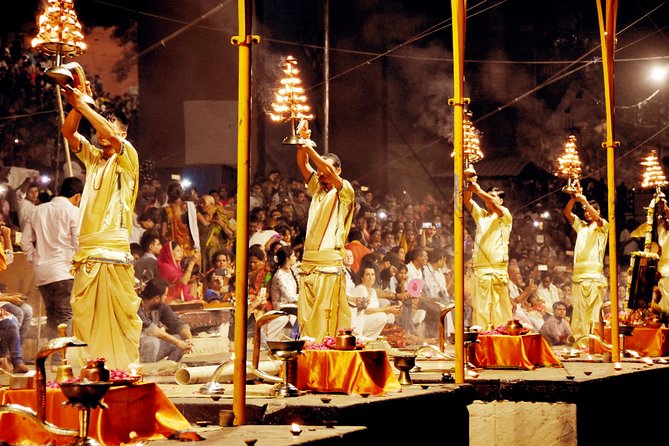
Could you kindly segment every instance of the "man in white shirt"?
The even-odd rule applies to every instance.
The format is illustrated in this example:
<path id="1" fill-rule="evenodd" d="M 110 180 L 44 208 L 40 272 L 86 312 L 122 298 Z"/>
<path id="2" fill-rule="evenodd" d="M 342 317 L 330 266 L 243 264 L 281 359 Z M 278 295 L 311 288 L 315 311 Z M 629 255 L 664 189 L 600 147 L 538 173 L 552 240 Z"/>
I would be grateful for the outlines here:
<path id="1" fill-rule="evenodd" d="M 39 185 L 31 180 L 33 179 L 28 177 L 21 188 L 17 190 L 17 213 L 19 222 L 19 226 L 22 230 L 31 213 L 39 202 Z"/>
<path id="2" fill-rule="evenodd" d="M 408 281 L 411 281 L 413 279 L 417 279 L 424 280 L 422 269 L 426 264 L 428 259 L 426 251 L 424 248 L 415 248 L 407 253 L 405 257 L 405 261 L 407 266 L 408 274 Z"/>
<path id="3" fill-rule="evenodd" d="M 526 286 L 519 267 L 515 261 L 511 261 L 508 268 L 509 278 L 509 296 L 511 300 L 513 308 L 513 315 L 514 319 L 519 320 L 524 327 L 533 328 L 531 319 L 526 309 L 527 300 L 530 295 L 534 294 L 537 288 L 532 277 L 529 280 L 529 285 Z"/>
<path id="4" fill-rule="evenodd" d="M 424 284 L 423 267 L 427 264 L 428 258 L 425 248 L 415 248 L 406 253 L 405 259 L 407 270 L 407 283 L 410 283 L 413 279 L 420 280 Z M 416 298 L 411 300 L 411 303 L 405 301 L 405 305 L 412 305 L 413 310 L 410 318 L 412 326 L 409 332 L 421 338 L 425 338 L 425 320 L 426 312 L 424 308 L 419 308 L 420 302 L 416 305 L 416 301 L 419 296 L 411 296 Z M 424 285 L 420 293 L 420 297 L 425 297 L 425 292 L 426 288 Z M 401 317 L 403 322 L 406 324 L 405 320 Z M 406 319 L 406 314 L 402 316 Z"/>
<path id="5" fill-rule="evenodd" d="M 445 251 L 441 248 L 436 248 L 428 253 L 428 261 L 422 269 L 425 282 L 423 289 L 427 297 L 421 303 L 420 307 L 426 310 L 427 316 L 426 322 L 427 326 L 426 334 L 430 337 L 436 337 L 438 333 L 439 318 L 441 311 L 450 303 L 445 276 L 442 270 L 445 264 Z M 451 317 L 448 321 L 447 333 L 454 333 L 454 325 Z"/>
<path id="6" fill-rule="evenodd" d="M 543 272 L 541 276 L 541 281 L 538 286 L 536 291 L 537 296 L 543 299 L 546 310 L 549 314 L 552 314 L 553 305 L 560 300 L 559 292 L 557 288 L 553 283 L 553 279 L 550 272 Z"/>
<path id="7" fill-rule="evenodd" d="M 35 281 L 44 302 L 47 319 L 46 334 L 49 339 L 56 337 L 58 324 L 64 323 L 68 325 L 68 331 L 71 332 L 72 310 L 70 300 L 73 282 L 73 277 L 70 271 L 73 257 L 78 248 L 79 230 L 79 205 L 84 183 L 77 177 L 68 177 L 63 180 L 59 195 L 47 203 L 37 206 L 25 223 L 21 246 L 27 261 L 33 265 Z M 57 365 L 60 361 L 59 352 L 51 356 L 51 365 Z"/>

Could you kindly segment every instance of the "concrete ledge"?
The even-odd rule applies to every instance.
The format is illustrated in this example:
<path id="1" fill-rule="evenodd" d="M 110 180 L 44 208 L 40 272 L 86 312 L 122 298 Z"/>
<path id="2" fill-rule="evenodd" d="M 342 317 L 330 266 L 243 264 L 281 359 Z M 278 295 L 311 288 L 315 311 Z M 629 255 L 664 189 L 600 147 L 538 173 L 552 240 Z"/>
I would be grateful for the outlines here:
<path id="1" fill-rule="evenodd" d="M 404 386 L 401 392 L 366 398 L 352 395 L 328 394 L 332 401 L 325 403 L 320 398 L 325 395 L 311 394 L 288 398 L 262 398 L 246 399 L 246 425 L 289 425 L 294 422 L 303 425 L 321 426 L 330 421 L 335 422 L 337 426 L 365 426 L 365 433 L 357 439 L 346 439 L 345 445 L 395 444 L 399 441 L 414 441 L 418 439 L 425 444 L 435 444 L 443 442 L 446 431 L 450 445 L 469 445 L 469 413 L 466 407 L 473 402 L 474 392 L 471 385 L 431 384 L 426 390 L 418 385 Z M 199 397 L 171 397 L 172 402 L 190 422 L 218 420 L 219 410 L 232 408 L 232 401 L 230 397 L 216 401 Z"/>
<path id="2" fill-rule="evenodd" d="M 362 445 L 365 437 L 365 428 L 357 426 L 341 426 L 330 428 L 319 426 L 301 426 L 302 432 L 297 437 L 290 433 L 291 426 L 273 426 L 246 425 L 234 427 L 210 427 L 193 430 L 206 439 L 204 443 L 215 444 L 228 444 L 232 445 L 255 444 L 255 446 L 278 446 L 301 445 L 305 444 L 322 446 L 339 445 Z M 160 440 L 149 442 L 153 446 L 174 446 L 175 440 Z"/>

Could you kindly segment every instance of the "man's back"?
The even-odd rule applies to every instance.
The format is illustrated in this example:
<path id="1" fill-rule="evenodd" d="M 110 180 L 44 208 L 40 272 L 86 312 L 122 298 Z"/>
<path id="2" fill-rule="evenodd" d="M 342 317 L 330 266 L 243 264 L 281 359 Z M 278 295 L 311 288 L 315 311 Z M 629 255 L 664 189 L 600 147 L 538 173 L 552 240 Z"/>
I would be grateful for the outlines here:
<path id="1" fill-rule="evenodd" d="M 22 249 L 26 254 L 27 260 L 33 264 L 35 271 L 35 278 L 37 286 L 57 281 L 71 279 L 70 271 L 72 259 L 78 248 L 78 230 L 79 208 L 74 205 L 65 197 L 59 196 L 47 203 L 37 206 L 26 223 L 21 244 Z"/>

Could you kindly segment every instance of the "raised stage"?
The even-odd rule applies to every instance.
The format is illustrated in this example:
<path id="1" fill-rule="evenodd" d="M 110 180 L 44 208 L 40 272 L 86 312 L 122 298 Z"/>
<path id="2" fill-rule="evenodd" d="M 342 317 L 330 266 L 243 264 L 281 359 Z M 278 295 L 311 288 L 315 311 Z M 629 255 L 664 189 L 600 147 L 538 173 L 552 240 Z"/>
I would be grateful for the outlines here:
<path id="1" fill-rule="evenodd" d="M 440 359 L 419 359 L 410 374 L 414 384 L 402 386 L 400 390 L 364 398 L 360 395 L 303 393 L 299 396 L 285 398 L 268 396 L 272 384 L 246 384 L 247 421 L 245 426 L 219 427 L 219 411 L 232 409 L 233 384 L 224 384 L 225 392 L 217 401 L 198 392 L 202 384 L 178 385 L 172 376 L 146 376 L 144 380 L 158 383 L 161 390 L 190 423 L 193 430 L 206 439 L 198 444 L 245 444 L 246 440 L 257 440 L 256 445 L 276 446 L 302 444 L 344 445 L 403 444 L 417 441 L 421 444 L 492 445 L 520 445 L 553 444 L 560 445 L 619 444 L 650 440 L 664 441 L 666 435 L 663 431 L 665 415 L 662 406 L 669 396 L 669 366 L 654 359 L 653 365 L 627 358 L 620 362 L 620 371 L 614 370 L 614 364 L 601 362 L 601 357 L 594 355 L 599 361 L 587 361 L 583 358 L 562 359 L 562 367 L 538 367 L 534 370 L 518 369 L 478 369 L 479 376 L 459 385 L 443 382 L 445 373 L 452 371 L 454 362 Z M 304 431 L 297 437 L 290 433 L 291 423 L 298 423 Z M 156 440 L 148 444 L 173 445 L 174 440 Z"/>
<path id="2" fill-rule="evenodd" d="M 662 430 L 665 410 L 655 409 L 669 398 L 669 366 L 655 363 L 651 366 L 639 361 L 623 359 L 620 371 L 614 370 L 614 364 L 576 359 L 563 361 L 563 367 L 539 367 L 534 370 L 482 369 L 478 378 L 469 380 L 463 385 L 441 383 L 443 375 L 455 366 L 452 362 L 441 360 L 417 361 L 418 368 L 410 373 L 414 384 L 405 386 L 398 392 L 364 398 L 357 395 L 328 394 L 329 402 L 322 402 L 323 394 L 309 394 L 288 398 L 266 397 L 270 384 L 247 385 L 247 426 L 242 426 L 246 434 L 255 430 L 260 438 L 267 427 L 280 425 L 285 431 L 292 422 L 322 430 L 333 422 L 342 430 L 341 443 L 330 437 L 325 444 L 398 444 L 415 441 L 425 444 L 498 445 L 575 444 L 619 444 L 623 441 L 663 440 L 667 436 Z M 217 422 L 219 410 L 232 408 L 232 385 L 218 401 L 197 394 L 198 385 L 161 384 L 165 392 L 190 422 Z M 216 442 L 238 427 L 209 430 L 202 434 Z M 364 426 L 366 430 L 345 433 L 346 426 Z M 297 444 L 298 438 L 289 438 L 287 444 Z"/>

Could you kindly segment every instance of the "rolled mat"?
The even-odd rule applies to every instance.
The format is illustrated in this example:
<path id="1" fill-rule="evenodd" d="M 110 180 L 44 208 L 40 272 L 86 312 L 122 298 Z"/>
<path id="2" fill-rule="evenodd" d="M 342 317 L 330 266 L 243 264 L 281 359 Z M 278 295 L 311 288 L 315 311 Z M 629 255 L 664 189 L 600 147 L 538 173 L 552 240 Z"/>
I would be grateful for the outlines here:
<path id="1" fill-rule="evenodd" d="M 212 365 L 210 366 L 186 367 L 178 369 L 175 373 L 175 379 L 178 384 L 183 385 L 203 383 L 209 382 L 219 365 Z M 269 375 L 278 376 L 282 366 L 282 361 L 260 361 L 258 368 L 260 371 Z M 218 381 L 221 382 L 231 382 L 233 377 L 234 365 L 231 361 L 223 365 Z M 250 369 L 250 363 L 247 361 L 247 379 L 257 378 Z"/>

